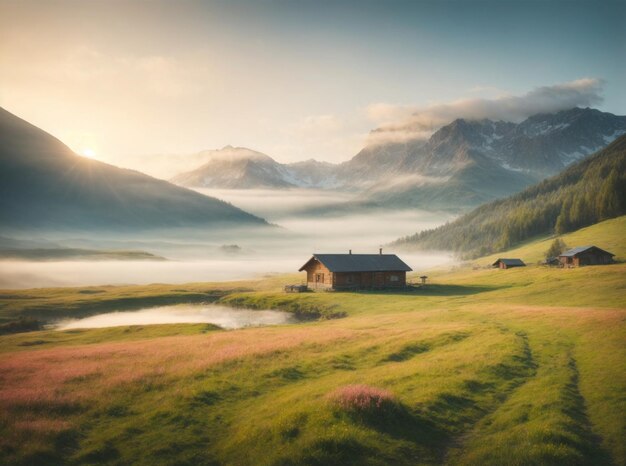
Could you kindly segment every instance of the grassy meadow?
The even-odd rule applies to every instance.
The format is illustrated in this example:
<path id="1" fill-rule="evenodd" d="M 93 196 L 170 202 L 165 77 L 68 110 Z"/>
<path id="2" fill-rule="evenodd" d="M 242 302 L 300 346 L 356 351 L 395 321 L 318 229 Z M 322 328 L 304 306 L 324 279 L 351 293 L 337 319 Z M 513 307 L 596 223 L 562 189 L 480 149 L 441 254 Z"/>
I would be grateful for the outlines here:
<path id="1" fill-rule="evenodd" d="M 575 269 L 553 269 L 533 265 L 550 245 L 549 239 L 530 243 L 499 256 L 523 258 L 530 266 L 506 271 L 465 266 L 430 272 L 428 286 L 405 292 L 322 293 L 284 294 L 280 286 L 298 279 L 291 275 L 236 283 L 15 290 L 0 292 L 0 318 L 7 323 L 24 316 L 41 320 L 177 302 L 215 302 L 243 307 L 284 309 L 301 315 L 302 324 L 224 331 L 207 324 L 139 326 L 84 330 L 26 332 L 0 336 L 0 463 L 22 465 L 76 464 L 281 465 L 436 465 L 626 465 L 626 263 Z M 562 237 L 568 245 L 595 244 L 626 260 L 625 218 L 618 218 Z M 492 258 L 484 258 L 475 263 L 485 266 Z"/>

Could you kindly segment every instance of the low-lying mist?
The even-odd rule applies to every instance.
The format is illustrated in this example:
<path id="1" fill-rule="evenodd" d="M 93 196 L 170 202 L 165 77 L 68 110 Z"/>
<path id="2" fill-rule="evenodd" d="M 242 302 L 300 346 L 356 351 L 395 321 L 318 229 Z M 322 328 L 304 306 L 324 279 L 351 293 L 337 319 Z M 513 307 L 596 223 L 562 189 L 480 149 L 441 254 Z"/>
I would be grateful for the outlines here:
<path id="1" fill-rule="evenodd" d="M 277 325 L 295 323 L 296 319 L 290 314 L 284 311 L 266 310 L 248 310 L 236 309 L 225 306 L 215 305 L 177 305 L 150 308 L 131 312 L 112 312 L 74 320 L 67 320 L 57 323 L 56 330 L 65 330 L 83 328 L 97 328 L 136 325 L 195 323 L 209 323 L 217 325 L 225 329 L 233 329 L 254 326 Z"/>
<path id="2" fill-rule="evenodd" d="M 346 253 L 350 249 L 355 253 L 377 253 L 380 247 L 400 237 L 442 224 L 452 218 L 450 214 L 421 211 L 359 211 L 351 214 L 327 216 L 296 213 L 303 206 L 318 206 L 338 200 L 334 193 L 324 192 L 318 195 L 304 190 L 212 190 L 210 193 L 280 225 L 276 228 L 261 230 L 175 230 L 131 235 L 91 235 L 39 236 L 38 241 L 49 240 L 62 247 L 85 247 L 97 249 L 129 249 L 146 251 L 169 259 L 161 262 L 131 261 L 52 261 L 42 262 L 18 260 L 0 261 L 0 289 L 17 288 L 119 284 L 179 283 L 205 281 L 225 281 L 254 278 L 273 273 L 296 273 L 313 253 Z M 418 271 L 453 262 L 452 254 L 434 251 L 426 252 L 398 253 L 409 266 Z M 385 248 L 386 254 L 399 252 Z"/>
<path id="3" fill-rule="evenodd" d="M 221 199 L 249 212 L 262 217 L 271 222 L 280 223 L 281 219 L 293 216 L 312 207 L 332 206 L 342 202 L 347 202 L 353 200 L 355 195 L 351 193 L 336 191 L 309 189 L 231 189 L 197 188 L 195 190 L 203 194 Z"/>

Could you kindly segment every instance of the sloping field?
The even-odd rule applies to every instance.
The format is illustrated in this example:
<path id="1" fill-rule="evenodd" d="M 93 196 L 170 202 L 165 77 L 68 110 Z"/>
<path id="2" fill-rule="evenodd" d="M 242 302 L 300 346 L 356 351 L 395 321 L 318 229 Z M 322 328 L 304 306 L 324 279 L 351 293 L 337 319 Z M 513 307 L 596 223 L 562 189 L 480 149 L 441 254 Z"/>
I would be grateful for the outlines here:
<path id="1" fill-rule="evenodd" d="M 578 246 L 595 245 L 612 253 L 623 260 L 626 259 L 626 241 L 623 240 L 626 233 L 626 216 L 622 216 L 617 218 L 605 221 L 599 224 L 584 228 L 571 233 L 565 234 L 560 236 L 570 248 Z M 545 254 L 556 236 L 552 236 L 544 239 L 533 241 L 505 252 L 496 254 L 474 261 L 481 264 L 487 264 L 492 263 L 499 257 L 512 257 L 521 258 L 527 263 L 535 263 L 545 259 Z"/>
<path id="2" fill-rule="evenodd" d="M 431 274 L 432 285 L 407 293 L 314 293 L 287 296 L 277 290 L 281 280 L 220 285 L 219 302 L 258 308 L 313 309 L 347 317 L 285 326 L 223 331 L 204 325 L 172 325 L 14 334 L 0 337 L 0 463 L 32 465 L 43 464 L 333 465 L 360 464 L 585 465 L 626 464 L 626 264 L 565 270 L 533 266 L 505 271 L 467 268 Z M 71 304 L 68 313 L 80 312 L 91 298 L 103 301 L 102 293 L 78 295 L 75 288 L 4 293 L 3 306 L 14 314 L 29 313 L 29 305 L 43 306 L 51 298 L 61 308 L 64 294 Z M 142 297 L 170 295 L 172 290 L 162 286 L 141 287 Z M 212 289 L 211 285 L 192 285 L 183 289 L 196 293 Z M 129 287 L 108 287 L 112 297 L 128 293 Z"/>

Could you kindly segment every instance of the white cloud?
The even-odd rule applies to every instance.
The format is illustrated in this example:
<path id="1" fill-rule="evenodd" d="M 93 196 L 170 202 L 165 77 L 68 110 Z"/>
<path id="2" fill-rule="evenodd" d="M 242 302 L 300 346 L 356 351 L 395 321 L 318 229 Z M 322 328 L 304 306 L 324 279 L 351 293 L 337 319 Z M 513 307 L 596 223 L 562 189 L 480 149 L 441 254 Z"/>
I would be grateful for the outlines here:
<path id="1" fill-rule="evenodd" d="M 379 103 L 370 104 L 366 109 L 366 114 L 369 119 L 378 124 L 384 124 L 410 117 L 416 110 L 416 107 L 412 106 L 407 106 L 395 105 L 381 102 Z"/>
<path id="2" fill-rule="evenodd" d="M 554 85 L 538 87 L 522 95 L 503 95 L 491 99 L 481 98 L 468 98 L 445 103 L 438 103 L 423 107 L 395 106 L 381 103 L 373 104 L 367 108 L 367 116 L 380 125 L 378 129 L 371 132 L 368 143 L 373 144 L 388 142 L 404 142 L 409 140 L 422 139 L 440 127 L 458 118 L 474 120 L 483 118 L 518 122 L 532 115 L 540 113 L 550 113 L 575 107 L 583 107 L 596 105 L 602 102 L 603 81 L 595 78 L 586 78 Z"/>

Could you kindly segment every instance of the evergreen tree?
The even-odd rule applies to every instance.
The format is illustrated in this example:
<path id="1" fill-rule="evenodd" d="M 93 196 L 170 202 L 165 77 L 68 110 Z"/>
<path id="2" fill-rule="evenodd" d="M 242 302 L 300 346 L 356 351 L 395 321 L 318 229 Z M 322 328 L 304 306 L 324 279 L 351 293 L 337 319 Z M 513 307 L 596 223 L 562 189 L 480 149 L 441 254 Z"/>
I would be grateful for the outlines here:
<path id="1" fill-rule="evenodd" d="M 619 197 L 620 186 L 619 177 L 617 172 L 614 168 L 606 179 L 601 187 L 597 202 L 597 210 L 600 221 L 616 215 L 620 210 L 620 195 Z"/>
<path id="2" fill-rule="evenodd" d="M 555 228 L 556 234 L 562 234 L 570 231 L 570 221 L 571 201 L 569 197 L 564 203 L 556 220 Z"/>
<path id="3" fill-rule="evenodd" d="M 566 169 L 563 173 L 543 181 L 511 197 L 484 205 L 461 217 L 435 229 L 429 230 L 398 240 L 395 244 L 418 249 L 436 249 L 453 250 L 466 257 L 475 257 L 509 248 L 534 236 L 553 233 L 562 234 L 607 219 L 626 214 L 626 134 L 602 151 Z"/>
<path id="4" fill-rule="evenodd" d="M 552 243 L 549 249 L 545 252 L 546 259 L 559 256 L 561 254 L 568 248 L 565 243 L 561 238 L 556 238 Z"/>

